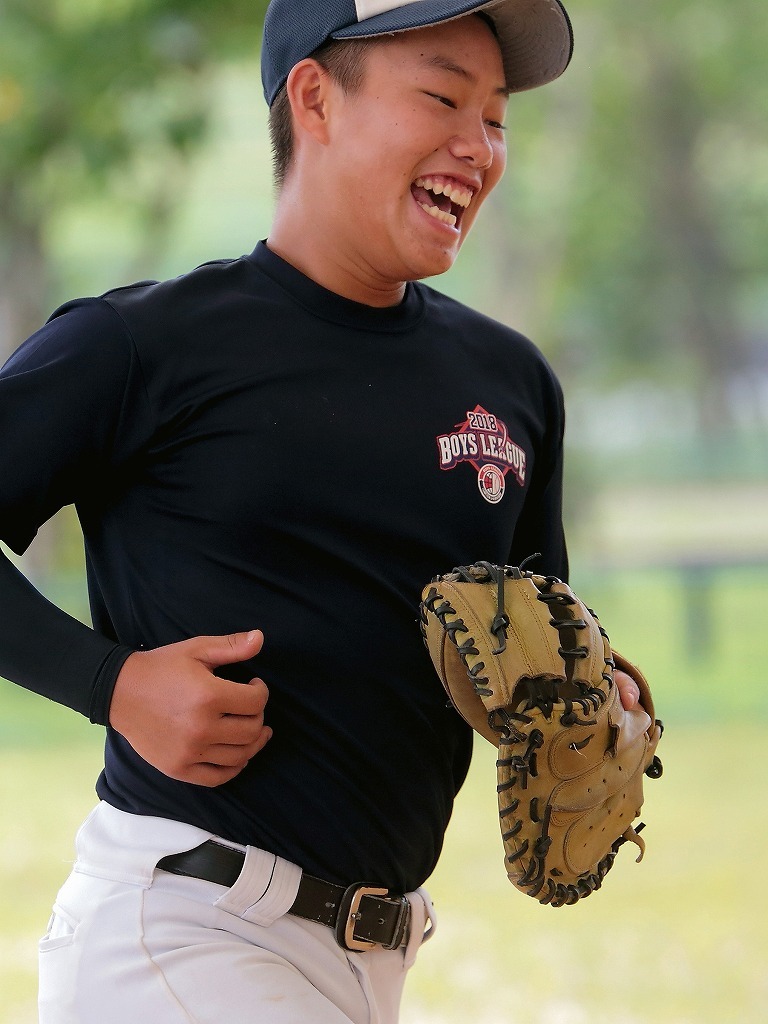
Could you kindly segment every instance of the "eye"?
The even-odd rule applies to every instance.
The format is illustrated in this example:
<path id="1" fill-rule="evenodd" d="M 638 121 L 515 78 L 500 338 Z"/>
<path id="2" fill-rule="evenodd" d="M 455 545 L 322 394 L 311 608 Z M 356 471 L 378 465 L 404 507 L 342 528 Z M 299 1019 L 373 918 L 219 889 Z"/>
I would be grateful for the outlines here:
<path id="1" fill-rule="evenodd" d="M 497 121 L 488 119 L 490 120 L 486 120 L 486 124 L 495 129 L 497 129 L 503 132 L 507 130 L 507 126 Z"/>
<path id="2" fill-rule="evenodd" d="M 457 109 L 456 103 L 447 97 L 429 92 L 425 94 L 446 106 L 452 109 Z"/>

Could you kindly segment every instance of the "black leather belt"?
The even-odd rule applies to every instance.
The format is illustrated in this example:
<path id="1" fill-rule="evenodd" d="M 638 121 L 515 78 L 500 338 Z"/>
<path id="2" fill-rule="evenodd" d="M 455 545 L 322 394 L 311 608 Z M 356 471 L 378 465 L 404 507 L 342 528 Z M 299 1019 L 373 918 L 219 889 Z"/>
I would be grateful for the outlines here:
<path id="1" fill-rule="evenodd" d="M 324 924 L 333 929 L 337 940 L 344 949 L 360 951 L 369 949 L 377 944 L 389 949 L 394 949 L 408 942 L 410 922 L 410 904 L 404 895 L 392 895 L 384 888 L 357 883 L 347 887 L 324 881 L 303 872 L 296 899 L 287 913 Z M 228 887 L 234 885 L 244 865 L 245 853 L 210 840 L 192 850 L 164 857 L 157 864 L 158 868 L 175 874 L 203 879 Z"/>

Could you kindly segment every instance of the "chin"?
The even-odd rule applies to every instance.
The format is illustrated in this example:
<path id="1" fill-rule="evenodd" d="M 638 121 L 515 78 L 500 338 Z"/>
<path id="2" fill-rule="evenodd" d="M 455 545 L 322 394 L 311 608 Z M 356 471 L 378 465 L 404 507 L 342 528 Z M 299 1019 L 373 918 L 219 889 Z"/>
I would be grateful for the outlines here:
<path id="1" fill-rule="evenodd" d="M 457 259 L 459 250 L 452 250 L 423 254 L 411 261 L 410 266 L 412 272 L 407 279 L 416 280 L 438 276 L 445 273 L 452 268 Z"/>

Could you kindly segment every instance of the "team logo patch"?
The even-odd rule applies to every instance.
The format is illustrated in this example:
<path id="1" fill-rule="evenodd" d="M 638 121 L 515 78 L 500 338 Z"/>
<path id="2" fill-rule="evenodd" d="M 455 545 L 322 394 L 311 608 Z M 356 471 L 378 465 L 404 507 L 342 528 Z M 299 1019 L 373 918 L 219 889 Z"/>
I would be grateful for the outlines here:
<path id="1" fill-rule="evenodd" d="M 436 437 L 438 449 L 440 468 L 446 471 L 452 470 L 460 463 L 469 463 L 478 473 L 478 488 L 483 498 L 491 504 L 499 503 L 505 494 L 507 474 L 511 472 L 520 487 L 525 485 L 527 459 L 525 451 L 509 437 L 506 424 L 479 405 L 467 413 L 467 419 L 456 426 L 453 432 Z"/>

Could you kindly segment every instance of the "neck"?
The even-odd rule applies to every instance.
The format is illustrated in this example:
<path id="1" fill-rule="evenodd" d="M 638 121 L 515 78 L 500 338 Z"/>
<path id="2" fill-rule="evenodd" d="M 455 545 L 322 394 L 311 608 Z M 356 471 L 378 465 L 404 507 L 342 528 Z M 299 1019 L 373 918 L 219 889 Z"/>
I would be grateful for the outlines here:
<path id="1" fill-rule="evenodd" d="M 405 295 L 405 282 L 383 280 L 369 267 L 362 264 L 334 232 L 321 222 L 307 202 L 294 194 L 295 190 L 287 183 L 279 197 L 267 244 L 272 251 L 316 283 L 340 296 L 365 305 L 384 308 L 399 304 Z"/>

